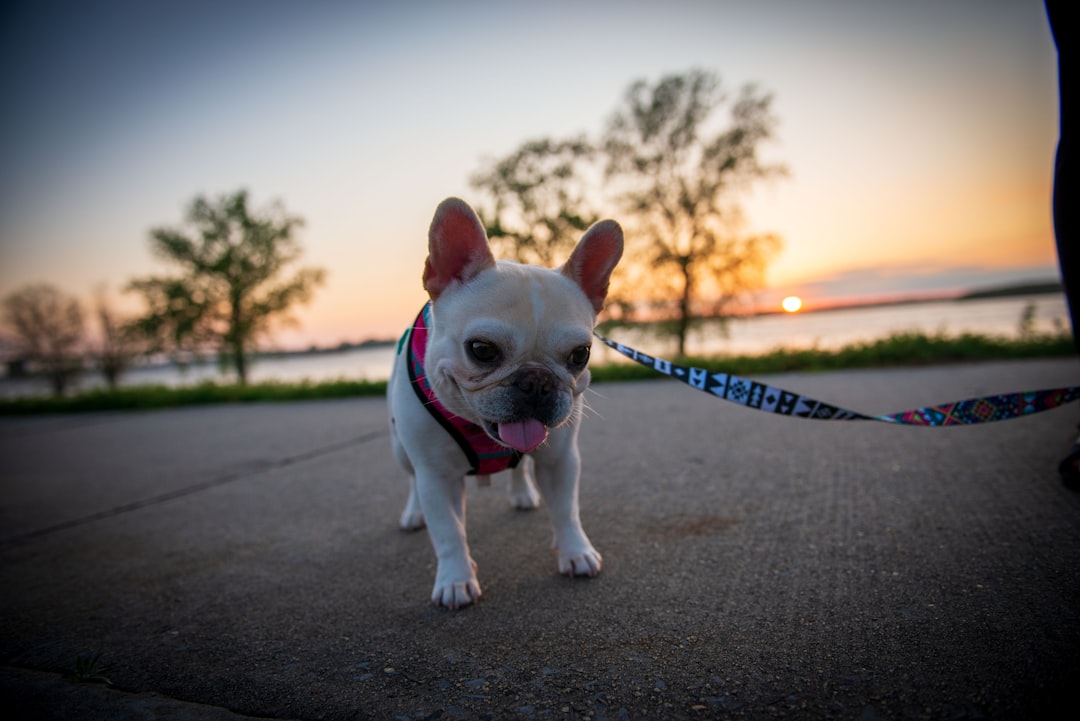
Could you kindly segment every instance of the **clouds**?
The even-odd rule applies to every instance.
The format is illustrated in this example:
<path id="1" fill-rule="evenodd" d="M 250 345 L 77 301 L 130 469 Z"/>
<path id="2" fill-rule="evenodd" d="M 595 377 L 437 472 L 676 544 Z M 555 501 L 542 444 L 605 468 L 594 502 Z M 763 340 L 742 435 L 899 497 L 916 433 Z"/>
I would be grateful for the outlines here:
<path id="1" fill-rule="evenodd" d="M 1057 267 L 1050 265 L 1023 267 L 997 268 L 974 265 L 951 265 L 932 267 L 921 265 L 894 265 L 889 267 L 873 266 L 854 268 L 828 274 L 814 280 L 797 285 L 792 291 L 807 299 L 837 301 L 888 299 L 906 296 L 924 296 L 955 295 L 981 289 L 1027 282 L 1055 281 L 1059 276 Z"/>

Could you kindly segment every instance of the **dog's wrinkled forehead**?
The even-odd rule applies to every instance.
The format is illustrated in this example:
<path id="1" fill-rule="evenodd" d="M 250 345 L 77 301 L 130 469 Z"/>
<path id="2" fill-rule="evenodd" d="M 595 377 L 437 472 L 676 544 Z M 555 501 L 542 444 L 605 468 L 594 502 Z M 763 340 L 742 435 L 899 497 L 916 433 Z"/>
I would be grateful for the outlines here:
<path id="1" fill-rule="evenodd" d="M 495 335 L 537 335 L 539 340 L 546 336 L 561 336 L 580 328 L 581 342 L 587 342 L 594 323 L 592 307 L 582 291 L 572 280 L 554 270 L 499 261 L 497 265 L 441 297 L 435 304 L 436 325 L 445 324 L 465 334 L 487 331 Z"/>

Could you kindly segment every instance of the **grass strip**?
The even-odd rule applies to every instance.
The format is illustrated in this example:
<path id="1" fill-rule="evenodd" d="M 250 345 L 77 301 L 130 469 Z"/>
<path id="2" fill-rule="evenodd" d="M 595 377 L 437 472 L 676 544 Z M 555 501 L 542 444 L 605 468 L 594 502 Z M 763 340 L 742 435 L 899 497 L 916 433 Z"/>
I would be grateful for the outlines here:
<path id="1" fill-rule="evenodd" d="M 884 338 L 852 344 L 836 349 L 796 349 L 780 348 L 761 355 L 690 357 L 678 360 L 679 364 L 742 376 L 749 376 L 789 372 L 807 372 L 867 368 L 899 367 L 981 361 L 1073 356 L 1077 353 L 1070 336 L 1062 335 L 1043 335 L 1014 339 L 974 334 L 947 336 L 942 334 L 898 333 Z M 648 379 L 657 377 L 654 371 L 638 364 L 609 364 L 592 369 L 593 380 L 597 382 Z"/>
<path id="2" fill-rule="evenodd" d="M 743 376 L 755 376 L 786 372 L 801 372 L 922 365 L 1045 357 L 1068 357 L 1076 354 L 1071 337 L 1064 335 L 1043 335 L 1012 339 L 973 334 L 955 336 L 900 333 L 881 339 L 857 343 L 833 350 L 781 348 L 762 355 L 719 356 L 704 358 L 691 357 L 680 360 L 681 364 Z M 151 386 L 131 386 L 115 390 L 99 389 L 62 397 L 35 396 L 0 400 L 0 415 L 21 415 L 122 410 L 144 410 L 226 403 L 273 402 L 380 396 L 385 395 L 386 381 L 342 380 L 302 383 L 266 382 L 243 385 L 208 382 L 183 387 Z M 652 370 L 637 364 L 620 363 L 591 366 L 593 381 L 597 383 L 656 379 L 660 377 Z"/>
<path id="3" fill-rule="evenodd" d="M 21 415 L 47 413 L 66 413 L 117 410 L 146 410 L 208 404 L 262 402 L 281 402 L 384 395 L 386 387 L 386 381 L 343 380 L 315 382 L 306 380 L 298 383 L 266 382 L 243 385 L 220 383 L 209 381 L 190 386 L 172 387 L 157 385 L 123 387 L 115 390 L 97 389 L 62 397 L 37 396 L 0 400 L 0 415 Z"/>

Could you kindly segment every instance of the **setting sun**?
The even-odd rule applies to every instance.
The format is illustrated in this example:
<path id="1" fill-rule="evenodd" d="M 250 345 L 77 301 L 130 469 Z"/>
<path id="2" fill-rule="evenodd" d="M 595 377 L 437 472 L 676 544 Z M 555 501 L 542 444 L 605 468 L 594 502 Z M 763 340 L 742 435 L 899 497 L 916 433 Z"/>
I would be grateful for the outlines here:
<path id="1" fill-rule="evenodd" d="M 784 311 L 791 313 L 798 312 L 802 307 L 802 302 L 800 298 L 796 296 L 788 296 L 782 300 L 781 305 Z"/>

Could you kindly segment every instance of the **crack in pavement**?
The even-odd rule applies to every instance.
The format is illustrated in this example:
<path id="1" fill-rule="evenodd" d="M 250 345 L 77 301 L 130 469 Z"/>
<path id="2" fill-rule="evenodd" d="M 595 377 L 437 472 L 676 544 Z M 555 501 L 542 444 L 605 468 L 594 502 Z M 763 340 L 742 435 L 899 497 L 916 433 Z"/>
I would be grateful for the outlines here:
<path id="1" fill-rule="evenodd" d="M 76 680 L 68 673 L 17 665 L 2 665 L 0 669 L 0 698 L 19 699 L 15 718 L 61 719 L 71 717 L 68 712 L 78 711 L 78 716 L 85 718 L 126 718 L 155 719 L 159 721 L 287 721 L 293 717 L 250 715 L 226 707 L 175 697 L 151 690 L 136 690 L 119 687 L 110 683 L 97 683 Z"/>
<path id="2" fill-rule="evenodd" d="M 0 540 L 0 547 L 16 545 L 55 533 L 164 503 L 228 484 L 259 473 L 291 466 L 388 436 L 389 430 L 375 431 L 273 461 L 230 472 L 209 480 L 69 520 Z"/>

